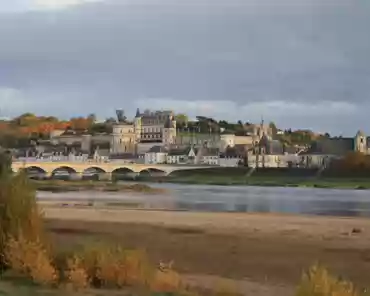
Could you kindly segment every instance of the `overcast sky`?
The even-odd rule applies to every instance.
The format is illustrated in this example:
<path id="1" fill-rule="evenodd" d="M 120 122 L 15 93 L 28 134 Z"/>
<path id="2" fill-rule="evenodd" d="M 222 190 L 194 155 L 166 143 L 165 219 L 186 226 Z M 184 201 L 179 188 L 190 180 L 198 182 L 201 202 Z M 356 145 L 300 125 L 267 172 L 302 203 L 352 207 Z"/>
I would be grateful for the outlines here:
<path id="1" fill-rule="evenodd" d="M 279 127 L 306 128 L 351 136 L 360 128 L 370 135 L 370 34 L 370 1 L 364 0 L 125 0 L 0 0 L 0 116 L 14 116 L 26 111 L 63 117 L 69 117 L 95 113 L 101 118 L 112 116 L 116 108 L 124 108 L 128 117 L 134 116 L 136 108 L 171 109 L 194 116 L 201 115 L 229 120 L 260 121 L 262 115 L 266 121 L 275 121 Z"/>

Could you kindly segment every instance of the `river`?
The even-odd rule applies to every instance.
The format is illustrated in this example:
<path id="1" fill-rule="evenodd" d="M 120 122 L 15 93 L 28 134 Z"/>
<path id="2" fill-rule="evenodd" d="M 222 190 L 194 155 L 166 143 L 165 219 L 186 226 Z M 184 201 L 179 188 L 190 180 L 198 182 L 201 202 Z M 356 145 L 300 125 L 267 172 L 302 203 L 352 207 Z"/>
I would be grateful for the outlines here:
<path id="1" fill-rule="evenodd" d="M 37 197 L 39 201 L 76 202 L 85 202 L 117 206 L 151 209 L 183 210 L 192 211 L 237 212 L 274 213 L 283 213 L 340 216 L 361 216 L 370 217 L 370 191 L 366 190 L 321 189 L 311 188 L 260 187 L 236 186 L 194 185 L 169 184 L 165 183 L 146 183 L 151 187 L 168 189 L 168 193 L 158 195 L 137 193 L 79 192 L 56 193 L 44 192 L 38 192 Z"/>

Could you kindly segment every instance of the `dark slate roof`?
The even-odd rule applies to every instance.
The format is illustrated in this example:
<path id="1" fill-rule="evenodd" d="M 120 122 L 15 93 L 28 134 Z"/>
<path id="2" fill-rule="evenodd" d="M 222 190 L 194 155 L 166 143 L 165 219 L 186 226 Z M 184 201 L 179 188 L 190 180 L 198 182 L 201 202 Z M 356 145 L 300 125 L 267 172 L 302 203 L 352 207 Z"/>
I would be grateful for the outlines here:
<path id="1" fill-rule="evenodd" d="M 230 157 L 239 158 L 244 156 L 245 155 L 245 151 L 244 146 L 240 147 L 241 146 L 236 146 L 232 147 L 227 147 L 225 151 L 225 152 L 220 155 L 221 158 Z"/>
<path id="2" fill-rule="evenodd" d="M 140 117 L 140 111 L 138 107 L 137 109 L 135 118 L 136 116 L 136 118 Z"/>
<path id="3" fill-rule="evenodd" d="M 114 160 L 125 159 L 135 159 L 137 158 L 134 154 L 130 153 L 122 153 L 120 154 L 116 154 L 110 155 L 110 159 Z"/>
<path id="4" fill-rule="evenodd" d="M 352 138 L 343 138 L 337 137 L 339 138 L 324 138 L 319 140 L 312 143 L 310 148 L 305 152 L 301 153 L 304 154 L 310 154 L 333 155 L 344 155 L 349 152 L 354 150 L 354 139 Z"/>
<path id="5" fill-rule="evenodd" d="M 219 154 L 219 149 L 217 148 L 202 148 L 201 155 L 204 156 L 218 156 Z"/>
<path id="6" fill-rule="evenodd" d="M 111 145 L 110 142 L 92 142 L 91 145 L 91 150 L 94 150 L 98 148 L 101 149 L 109 149 Z M 80 145 L 81 147 L 81 144 Z"/>
<path id="7" fill-rule="evenodd" d="M 168 155 L 171 156 L 187 155 L 188 155 L 190 150 L 188 149 L 190 148 L 185 148 L 187 149 L 173 149 L 169 151 Z"/>
<path id="8" fill-rule="evenodd" d="M 154 153 L 167 152 L 165 148 L 162 146 L 157 145 L 152 147 L 151 147 L 148 152 L 149 153 Z"/>

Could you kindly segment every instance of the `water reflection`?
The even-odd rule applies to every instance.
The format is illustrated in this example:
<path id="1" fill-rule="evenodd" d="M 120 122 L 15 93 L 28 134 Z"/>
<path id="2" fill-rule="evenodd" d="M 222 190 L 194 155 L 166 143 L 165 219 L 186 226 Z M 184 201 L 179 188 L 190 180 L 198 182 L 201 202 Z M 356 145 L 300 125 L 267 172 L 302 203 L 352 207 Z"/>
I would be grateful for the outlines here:
<path id="1" fill-rule="evenodd" d="M 310 214 L 319 215 L 348 216 L 363 216 L 370 217 L 370 191 L 362 190 L 340 190 L 305 188 L 252 187 L 240 186 L 183 185 L 162 183 L 160 184 L 147 184 L 153 187 L 165 188 L 168 189 L 169 194 L 153 195 L 148 195 L 137 193 L 113 193 L 101 192 L 87 193 L 81 192 L 61 193 L 55 194 L 43 192 L 38 193 L 39 200 L 84 200 L 116 203 L 135 202 L 145 208 L 157 208 L 175 210 L 198 211 L 225 212 L 245 212 Z"/>

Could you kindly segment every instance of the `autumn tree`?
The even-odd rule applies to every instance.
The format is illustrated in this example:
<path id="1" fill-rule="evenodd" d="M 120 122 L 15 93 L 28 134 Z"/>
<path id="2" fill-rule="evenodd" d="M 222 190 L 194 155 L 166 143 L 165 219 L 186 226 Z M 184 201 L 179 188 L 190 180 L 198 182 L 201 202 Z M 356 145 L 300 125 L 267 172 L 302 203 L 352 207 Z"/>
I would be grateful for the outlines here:
<path id="1" fill-rule="evenodd" d="M 71 124 L 71 128 L 74 130 L 78 130 L 80 131 L 87 130 L 89 127 L 89 123 L 87 119 L 83 117 L 79 117 L 77 118 L 73 118 L 70 120 Z"/>
<path id="2" fill-rule="evenodd" d="M 94 124 L 95 124 L 95 123 L 97 119 L 96 115 L 92 113 L 87 116 L 88 123 L 89 121 L 90 126 Z"/>

